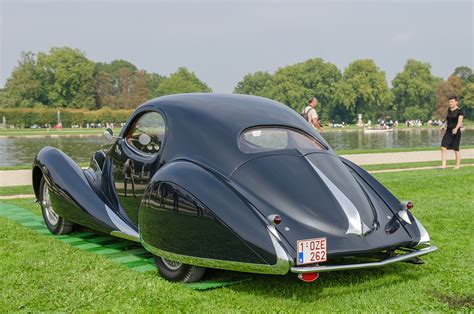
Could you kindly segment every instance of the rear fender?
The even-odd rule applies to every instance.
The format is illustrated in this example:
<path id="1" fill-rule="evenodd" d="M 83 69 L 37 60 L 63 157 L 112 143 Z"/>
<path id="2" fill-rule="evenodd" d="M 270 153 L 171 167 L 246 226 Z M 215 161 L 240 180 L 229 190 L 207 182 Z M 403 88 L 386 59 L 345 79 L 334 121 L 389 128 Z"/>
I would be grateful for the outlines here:
<path id="1" fill-rule="evenodd" d="M 146 192 L 140 209 L 139 222 L 140 236 L 145 247 L 155 254 L 199 266 L 265 273 L 287 273 L 289 268 L 288 257 L 279 240 L 269 232 L 268 225 L 251 206 L 226 184 L 225 179 L 200 166 L 188 161 L 175 161 L 164 166 L 154 175 Z M 255 265 L 255 268 L 241 268 L 241 264 Z M 262 268 L 258 264 L 267 266 Z"/>
<path id="2" fill-rule="evenodd" d="M 366 171 L 357 165 L 350 161 L 344 158 L 340 157 L 342 162 L 351 170 L 356 174 L 369 185 L 372 189 L 387 205 L 395 216 L 401 208 L 402 204 L 390 191 L 371 175 Z M 400 221 L 405 229 L 412 238 L 412 246 L 416 246 L 422 243 L 429 244 L 429 237 L 425 229 L 417 219 L 413 215 L 410 211 L 409 215 L 413 223 L 409 224 L 403 223 Z"/>

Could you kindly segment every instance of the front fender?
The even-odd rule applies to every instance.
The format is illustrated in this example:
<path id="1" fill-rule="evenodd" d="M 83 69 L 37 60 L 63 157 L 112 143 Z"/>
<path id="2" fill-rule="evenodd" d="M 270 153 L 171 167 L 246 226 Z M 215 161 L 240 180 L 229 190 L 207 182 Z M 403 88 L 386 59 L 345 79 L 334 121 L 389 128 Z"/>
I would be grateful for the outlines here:
<path id="1" fill-rule="evenodd" d="M 224 179 L 200 166 L 188 161 L 176 161 L 163 166 L 153 177 L 144 197 L 140 210 L 139 221 L 140 236 L 145 247 L 158 255 L 200 266 L 246 271 L 283 274 L 289 271 L 289 263 L 287 254 L 274 236 L 270 234 L 266 223 L 258 213 L 227 184 Z M 245 269 L 236 264 L 251 264 L 257 267 Z M 258 265 L 270 266 L 259 269 Z"/>
<path id="2" fill-rule="evenodd" d="M 39 185 L 41 180 L 41 176 L 45 178 L 47 184 L 50 190 L 51 201 L 54 209 L 59 215 L 78 224 L 109 233 L 116 228 L 107 214 L 106 209 L 106 205 L 102 199 L 94 192 L 86 178 L 82 169 L 68 156 L 58 149 L 51 147 L 44 147 L 36 156 L 33 165 L 33 186 L 37 199 L 39 199 Z"/>

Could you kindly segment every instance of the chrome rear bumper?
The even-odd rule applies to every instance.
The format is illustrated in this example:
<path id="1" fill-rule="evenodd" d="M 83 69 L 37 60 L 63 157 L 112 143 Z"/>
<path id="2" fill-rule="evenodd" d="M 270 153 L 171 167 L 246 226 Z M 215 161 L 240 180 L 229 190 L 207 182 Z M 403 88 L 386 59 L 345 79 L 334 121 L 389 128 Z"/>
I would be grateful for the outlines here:
<path id="1" fill-rule="evenodd" d="M 437 246 L 431 246 L 426 248 L 420 249 L 406 254 L 394 256 L 381 261 L 365 263 L 356 264 L 338 265 L 332 265 L 310 266 L 297 266 L 291 267 L 290 271 L 294 273 L 306 273 L 323 272 L 345 270 L 367 268 L 380 267 L 389 264 L 397 262 L 404 261 L 433 252 L 437 250 Z"/>

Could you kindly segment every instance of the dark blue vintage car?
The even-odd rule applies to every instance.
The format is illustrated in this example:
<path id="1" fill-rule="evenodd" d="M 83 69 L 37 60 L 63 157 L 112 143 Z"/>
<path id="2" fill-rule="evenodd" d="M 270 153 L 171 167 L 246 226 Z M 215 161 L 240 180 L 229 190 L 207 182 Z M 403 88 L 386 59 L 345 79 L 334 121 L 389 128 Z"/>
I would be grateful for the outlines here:
<path id="1" fill-rule="evenodd" d="M 170 280 L 189 282 L 200 280 L 206 268 L 213 268 L 267 274 L 297 273 L 299 278 L 308 281 L 315 280 L 320 272 L 381 266 L 398 261 L 422 261 L 417 257 L 435 250 L 425 229 L 410 211 L 411 202 L 402 203 L 368 173 L 349 161 L 337 156 L 322 137 L 298 114 L 286 106 L 265 98 L 240 95 L 196 94 L 181 94 L 154 99 L 140 106 L 131 116 L 119 136 L 113 136 L 111 130 L 105 131 L 109 142 L 92 156 L 90 168 L 83 170 L 69 157 L 57 149 L 45 146 L 36 156 L 33 167 L 33 186 L 49 230 L 55 234 L 68 234 L 78 225 L 139 242 L 156 256 L 156 263 L 162 276 Z"/>

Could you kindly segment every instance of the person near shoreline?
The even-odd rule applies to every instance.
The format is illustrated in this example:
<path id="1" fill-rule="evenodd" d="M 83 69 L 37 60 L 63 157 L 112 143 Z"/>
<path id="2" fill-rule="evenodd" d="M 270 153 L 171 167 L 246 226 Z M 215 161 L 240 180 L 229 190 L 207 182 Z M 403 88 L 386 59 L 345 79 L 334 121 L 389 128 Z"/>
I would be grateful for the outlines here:
<path id="1" fill-rule="evenodd" d="M 443 137 L 441 144 L 441 159 L 442 163 L 441 168 L 446 168 L 446 154 L 448 149 L 454 150 L 456 159 L 456 164 L 454 169 L 459 169 L 461 165 L 461 154 L 459 148 L 461 137 L 461 130 L 460 130 L 464 116 L 464 110 L 458 107 L 458 101 L 456 96 L 450 96 L 449 99 L 449 106 L 446 119 L 446 131 Z"/>
<path id="2" fill-rule="evenodd" d="M 303 111 L 303 115 L 307 115 L 307 119 L 310 124 L 311 124 L 321 132 L 323 131 L 323 128 L 320 124 L 318 118 L 318 113 L 317 115 L 316 107 L 318 103 L 317 97 L 313 97 L 308 100 L 308 104 L 307 105 L 304 109 Z"/>

